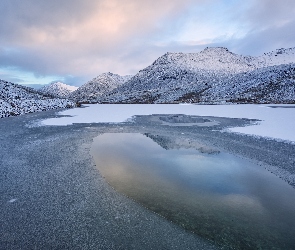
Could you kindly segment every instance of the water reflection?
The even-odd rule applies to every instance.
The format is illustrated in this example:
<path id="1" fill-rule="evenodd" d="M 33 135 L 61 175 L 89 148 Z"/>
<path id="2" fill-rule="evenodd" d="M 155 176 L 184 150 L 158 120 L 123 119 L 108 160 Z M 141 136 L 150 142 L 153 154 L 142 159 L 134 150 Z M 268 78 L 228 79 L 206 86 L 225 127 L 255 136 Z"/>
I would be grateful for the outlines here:
<path id="1" fill-rule="evenodd" d="M 275 176 L 247 161 L 226 153 L 212 154 L 201 153 L 193 149 L 165 149 L 146 136 L 139 134 L 103 134 L 95 139 L 92 150 L 97 166 L 103 175 L 114 188 L 159 214 L 183 227 L 217 243 L 238 249 L 269 249 L 273 248 L 292 249 L 295 245 L 295 241 L 293 235 L 295 223 L 295 190 Z"/>

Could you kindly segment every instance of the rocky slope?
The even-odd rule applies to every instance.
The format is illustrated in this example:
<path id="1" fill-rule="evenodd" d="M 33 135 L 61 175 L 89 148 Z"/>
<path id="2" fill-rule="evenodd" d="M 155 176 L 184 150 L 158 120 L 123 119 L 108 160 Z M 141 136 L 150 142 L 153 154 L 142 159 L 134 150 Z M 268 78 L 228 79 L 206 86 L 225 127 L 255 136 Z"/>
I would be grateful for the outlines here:
<path id="1" fill-rule="evenodd" d="M 261 68 L 249 72 L 237 74 L 231 78 L 214 85 L 209 89 L 205 90 L 200 96 L 198 100 L 191 99 L 184 100 L 189 102 L 218 103 L 230 102 L 245 103 L 295 103 L 295 64 L 283 64 L 278 66 L 273 66 Z"/>
<path id="2" fill-rule="evenodd" d="M 48 110 L 52 109 L 63 108 L 71 108 L 77 106 L 74 102 L 66 99 L 54 98 L 45 95 L 31 88 L 11 83 L 6 81 L 0 80 L 0 118 L 11 116 L 21 115 L 22 114 Z"/>
<path id="3" fill-rule="evenodd" d="M 121 85 L 127 81 L 132 77 L 130 76 L 122 76 L 115 74 L 108 72 L 110 73 L 104 73 L 94 78 L 80 87 L 69 95 L 70 98 L 80 102 L 97 102 L 97 99 L 107 93 L 111 91 Z"/>
<path id="4" fill-rule="evenodd" d="M 287 49 L 280 49 L 257 57 L 237 55 L 231 52 L 227 49 L 218 47 L 219 48 L 207 48 L 198 53 L 167 53 L 156 60 L 153 64 L 142 70 L 128 81 L 121 85 L 111 91 L 107 91 L 102 95 L 97 98 L 97 102 L 105 103 L 168 103 L 191 102 L 221 102 L 225 101 L 242 102 L 247 98 L 246 102 L 274 102 L 290 102 L 295 101 L 293 77 L 294 79 L 293 63 L 295 63 L 295 48 Z M 278 98 L 284 93 L 282 99 Z M 254 99 L 248 98 L 254 95 Z"/>
<path id="5" fill-rule="evenodd" d="M 39 91 L 47 95 L 50 95 L 54 97 L 62 98 L 66 98 L 74 91 L 78 89 L 78 87 L 68 85 L 61 82 L 55 82 L 48 85 L 42 87 Z"/>

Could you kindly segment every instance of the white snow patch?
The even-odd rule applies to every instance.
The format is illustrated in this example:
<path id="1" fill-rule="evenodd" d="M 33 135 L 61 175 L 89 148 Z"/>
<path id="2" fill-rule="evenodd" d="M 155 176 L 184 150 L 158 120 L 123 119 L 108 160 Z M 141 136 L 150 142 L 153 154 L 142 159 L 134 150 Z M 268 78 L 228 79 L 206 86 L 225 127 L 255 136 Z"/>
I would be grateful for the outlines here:
<path id="1" fill-rule="evenodd" d="M 13 203 L 17 201 L 17 199 L 11 199 L 7 202 L 12 203 Z"/>
<path id="2" fill-rule="evenodd" d="M 284 140 L 295 142 L 295 133 L 292 132 L 295 126 L 295 105 L 255 105 L 251 104 L 239 105 L 194 105 L 160 104 L 95 104 L 93 105 L 84 106 L 84 108 L 77 108 L 64 111 L 58 114 L 63 115 L 72 116 L 70 117 L 53 118 L 44 120 L 39 124 L 44 125 L 70 125 L 74 123 L 118 123 L 128 121 L 126 120 L 135 115 L 168 114 L 180 114 L 191 115 L 210 116 L 236 118 L 245 118 L 262 120 L 258 124 L 245 127 L 230 128 L 228 131 L 235 132 Z M 271 106 L 277 107 L 272 109 Z"/>

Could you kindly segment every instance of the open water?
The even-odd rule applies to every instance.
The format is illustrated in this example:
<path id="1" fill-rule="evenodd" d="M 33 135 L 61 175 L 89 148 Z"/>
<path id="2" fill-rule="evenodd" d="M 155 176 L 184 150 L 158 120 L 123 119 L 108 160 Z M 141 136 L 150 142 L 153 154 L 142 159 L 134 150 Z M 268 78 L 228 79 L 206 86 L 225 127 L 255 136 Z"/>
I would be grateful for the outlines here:
<path id="1" fill-rule="evenodd" d="M 295 221 L 295 195 L 295 190 L 279 178 L 259 166 L 230 154 L 221 152 L 213 154 L 202 153 L 194 149 L 184 149 L 164 148 L 151 139 L 144 135 L 135 133 L 106 133 L 97 137 L 94 141 L 91 151 L 99 170 L 108 182 L 112 186 L 118 191 L 183 228 L 212 241 L 219 245 L 237 249 L 295 249 L 294 229 Z"/>

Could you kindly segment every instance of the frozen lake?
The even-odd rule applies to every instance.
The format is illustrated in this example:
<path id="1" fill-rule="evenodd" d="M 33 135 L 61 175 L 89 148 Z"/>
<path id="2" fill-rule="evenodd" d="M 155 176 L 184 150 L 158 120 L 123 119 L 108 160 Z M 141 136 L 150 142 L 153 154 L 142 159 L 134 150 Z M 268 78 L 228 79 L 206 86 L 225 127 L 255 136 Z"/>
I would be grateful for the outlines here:
<path id="1" fill-rule="evenodd" d="M 289 250 L 294 244 L 293 230 L 294 224 L 294 188 L 288 184 L 293 184 L 294 174 L 293 168 L 295 136 L 292 132 L 295 125 L 295 105 L 116 105 L 97 104 L 60 112 L 58 117 L 40 121 L 41 125 L 66 126 L 64 125 L 79 124 L 69 128 L 79 128 L 86 127 L 88 131 L 98 131 L 93 136 L 99 135 L 92 144 L 91 153 L 101 174 L 112 187 L 151 210 L 184 228 L 218 244 L 237 249 L 258 249 L 262 246 L 266 249 L 284 248 Z M 287 141 L 291 143 L 285 143 L 236 135 L 231 133 L 240 133 Z M 252 121 L 238 120 L 240 118 L 253 120 Z"/>
<path id="2" fill-rule="evenodd" d="M 70 109 L 59 113 L 61 115 L 68 116 L 66 117 L 48 119 L 41 122 L 42 125 L 69 125 L 75 123 L 118 123 L 126 121 L 135 115 L 168 114 L 183 114 L 188 115 L 211 116 L 235 118 L 245 118 L 262 120 L 257 124 L 252 126 L 231 128 L 228 131 L 266 137 L 295 142 L 295 133 L 293 132 L 295 125 L 295 105 L 255 105 L 251 104 L 241 105 L 194 105 L 162 104 L 95 104 L 84 106 L 81 108 Z"/>

